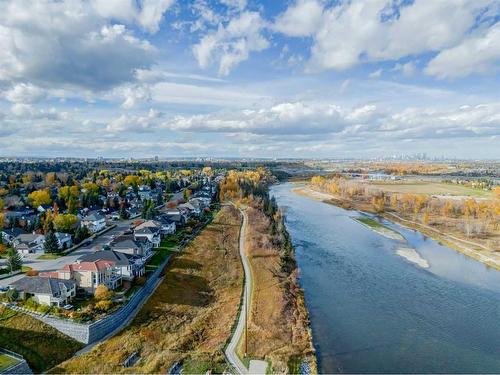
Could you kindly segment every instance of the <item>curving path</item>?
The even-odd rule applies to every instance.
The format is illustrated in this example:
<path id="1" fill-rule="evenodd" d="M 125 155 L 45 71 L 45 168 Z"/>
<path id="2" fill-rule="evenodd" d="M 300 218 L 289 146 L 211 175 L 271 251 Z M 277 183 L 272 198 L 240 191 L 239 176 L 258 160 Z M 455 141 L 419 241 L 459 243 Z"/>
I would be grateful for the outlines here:
<path id="1" fill-rule="evenodd" d="M 239 243 L 239 250 L 244 270 L 245 280 L 243 299 L 239 316 L 237 326 L 225 351 L 226 357 L 238 374 L 266 374 L 267 362 L 258 360 L 250 360 L 250 369 L 247 369 L 237 354 L 238 345 L 244 334 L 249 298 L 251 294 L 253 280 L 250 265 L 245 253 L 245 237 L 248 220 L 247 214 L 244 210 L 240 209 L 243 219 L 240 230 Z"/>

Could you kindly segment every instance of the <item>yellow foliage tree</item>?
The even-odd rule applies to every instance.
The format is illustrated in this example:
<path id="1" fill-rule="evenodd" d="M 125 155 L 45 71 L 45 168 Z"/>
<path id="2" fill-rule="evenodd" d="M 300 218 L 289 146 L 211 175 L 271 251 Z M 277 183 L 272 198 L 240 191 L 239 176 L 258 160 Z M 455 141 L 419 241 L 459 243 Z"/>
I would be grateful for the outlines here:
<path id="1" fill-rule="evenodd" d="M 49 190 L 36 190 L 29 194 L 28 198 L 32 206 L 32 207 L 36 208 L 42 205 L 50 204 L 52 200 L 48 191 Z"/>

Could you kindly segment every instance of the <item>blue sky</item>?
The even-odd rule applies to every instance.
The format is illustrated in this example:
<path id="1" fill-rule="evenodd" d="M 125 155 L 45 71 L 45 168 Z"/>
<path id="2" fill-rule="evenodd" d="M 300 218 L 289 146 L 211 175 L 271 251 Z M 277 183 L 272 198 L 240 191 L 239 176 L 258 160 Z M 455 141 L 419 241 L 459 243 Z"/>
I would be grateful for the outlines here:
<path id="1" fill-rule="evenodd" d="M 38 1 L 0 1 L 0 156 L 165 157 L 371 157 L 425 152 L 430 155 L 465 158 L 500 158 L 500 0 L 380 0 L 358 1 L 297 0 L 283 1 L 229 0 L 140 0 Z"/>

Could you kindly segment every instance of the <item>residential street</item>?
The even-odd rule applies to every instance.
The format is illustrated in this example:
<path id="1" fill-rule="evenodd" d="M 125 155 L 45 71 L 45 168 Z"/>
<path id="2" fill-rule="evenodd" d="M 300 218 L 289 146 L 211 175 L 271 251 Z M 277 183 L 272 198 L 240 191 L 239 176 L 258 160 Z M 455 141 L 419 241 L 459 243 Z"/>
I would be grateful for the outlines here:
<path id="1" fill-rule="evenodd" d="M 90 244 L 83 246 L 66 256 L 55 259 L 43 260 L 37 258 L 42 254 L 30 254 L 23 256 L 23 265 L 27 266 L 39 271 L 53 271 L 62 268 L 65 264 L 72 263 L 78 258 L 90 252 L 92 252 L 100 248 L 104 245 L 110 242 L 112 238 L 120 235 L 129 228 L 132 222 L 137 218 L 114 222 L 116 226 L 107 232 L 95 238 Z M 4 287 L 25 276 L 24 274 L 20 274 L 0 280 L 0 287 Z"/>

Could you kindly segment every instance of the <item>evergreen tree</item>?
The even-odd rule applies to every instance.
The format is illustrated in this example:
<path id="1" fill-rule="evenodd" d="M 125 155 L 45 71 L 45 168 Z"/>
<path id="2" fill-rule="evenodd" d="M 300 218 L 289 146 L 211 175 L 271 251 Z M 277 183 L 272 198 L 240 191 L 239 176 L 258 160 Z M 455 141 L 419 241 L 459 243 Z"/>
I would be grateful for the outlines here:
<path id="1" fill-rule="evenodd" d="M 9 267 L 11 273 L 15 271 L 20 270 L 22 266 L 22 259 L 20 255 L 15 249 L 11 248 L 10 247 L 7 251 L 7 263 Z"/>
<path id="2" fill-rule="evenodd" d="M 55 234 L 52 230 L 49 230 L 45 237 L 44 248 L 45 252 L 48 253 L 56 253 L 60 252 L 59 245 L 57 238 Z"/>
<path id="3" fill-rule="evenodd" d="M 163 204 L 164 202 L 163 197 L 161 193 L 160 192 L 157 196 L 156 203 L 157 206 L 159 206 Z"/>
<path id="4" fill-rule="evenodd" d="M 75 233 L 74 240 L 76 244 L 80 243 L 91 235 L 87 227 L 83 226 L 78 226 Z"/>
<path id="5" fill-rule="evenodd" d="M 119 214 L 121 219 L 125 220 L 129 218 L 130 215 L 129 214 L 125 207 L 125 204 L 122 204 L 120 207 Z"/>

